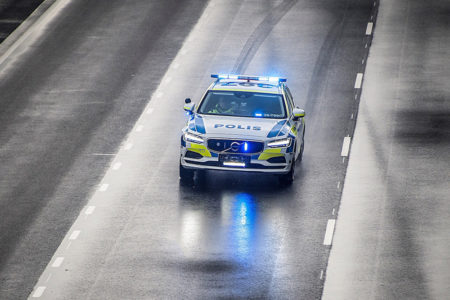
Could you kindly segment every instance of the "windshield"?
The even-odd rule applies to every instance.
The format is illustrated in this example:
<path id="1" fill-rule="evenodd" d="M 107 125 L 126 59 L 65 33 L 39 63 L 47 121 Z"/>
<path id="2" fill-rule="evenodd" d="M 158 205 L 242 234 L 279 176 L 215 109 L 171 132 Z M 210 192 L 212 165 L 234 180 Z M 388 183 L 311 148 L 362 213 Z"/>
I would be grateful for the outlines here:
<path id="1" fill-rule="evenodd" d="M 272 94 L 251 92 L 231 91 L 209 91 L 202 102 L 197 112 L 201 114 L 221 115 L 243 117 L 272 118 L 285 118 L 286 116 L 284 102 L 282 96 L 278 94 Z"/>

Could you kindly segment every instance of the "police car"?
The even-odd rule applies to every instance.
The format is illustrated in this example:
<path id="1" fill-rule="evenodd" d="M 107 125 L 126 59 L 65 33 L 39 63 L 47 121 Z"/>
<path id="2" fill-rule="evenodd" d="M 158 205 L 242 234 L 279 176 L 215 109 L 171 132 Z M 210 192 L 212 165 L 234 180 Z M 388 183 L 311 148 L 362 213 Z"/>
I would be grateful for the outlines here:
<path id="1" fill-rule="evenodd" d="M 196 106 L 188 97 L 185 101 L 184 109 L 189 116 L 187 124 L 182 130 L 181 143 L 180 176 L 182 181 L 192 180 L 196 170 L 227 170 L 245 172 L 256 172 L 278 174 L 281 182 L 291 183 L 294 178 L 295 162 L 301 160 L 304 147 L 305 121 L 305 111 L 295 106 L 292 96 L 284 78 L 259 76 L 211 74 L 215 79 Z"/>

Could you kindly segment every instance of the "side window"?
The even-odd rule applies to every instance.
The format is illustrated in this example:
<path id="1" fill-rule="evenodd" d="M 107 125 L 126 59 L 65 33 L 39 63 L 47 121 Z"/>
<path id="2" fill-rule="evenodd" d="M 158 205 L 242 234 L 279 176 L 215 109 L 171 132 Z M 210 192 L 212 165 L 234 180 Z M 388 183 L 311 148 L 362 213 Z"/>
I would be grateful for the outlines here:
<path id="1" fill-rule="evenodd" d="M 286 85 L 285 87 L 285 94 L 287 99 L 288 107 L 289 105 L 288 111 L 289 109 L 289 115 L 292 112 L 294 107 L 293 103 L 293 99 L 291 94 L 288 88 L 287 87 Z"/>
<path id="2" fill-rule="evenodd" d="M 292 95 L 288 87 L 286 86 L 285 85 L 286 92 L 288 96 L 288 98 L 290 102 L 292 108 L 295 107 L 295 103 L 294 103 Z"/>

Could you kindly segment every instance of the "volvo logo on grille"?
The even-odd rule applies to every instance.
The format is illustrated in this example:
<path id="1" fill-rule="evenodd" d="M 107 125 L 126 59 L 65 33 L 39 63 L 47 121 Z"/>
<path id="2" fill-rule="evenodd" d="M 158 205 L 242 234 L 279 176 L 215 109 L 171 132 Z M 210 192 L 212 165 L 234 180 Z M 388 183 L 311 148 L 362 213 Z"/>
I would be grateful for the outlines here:
<path id="1" fill-rule="evenodd" d="M 237 152 L 239 149 L 241 144 L 237 142 L 233 142 L 231 145 L 231 147 L 230 147 L 233 152 Z"/>

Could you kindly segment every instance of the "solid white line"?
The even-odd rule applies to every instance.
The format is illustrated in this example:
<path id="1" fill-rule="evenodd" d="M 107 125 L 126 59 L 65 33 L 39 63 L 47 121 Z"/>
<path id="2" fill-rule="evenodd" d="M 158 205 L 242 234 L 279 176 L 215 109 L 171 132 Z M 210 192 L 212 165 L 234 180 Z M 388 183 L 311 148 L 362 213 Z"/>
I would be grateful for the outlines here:
<path id="1" fill-rule="evenodd" d="M 113 170 L 117 170 L 120 169 L 121 165 L 122 167 L 122 163 L 120 162 L 118 162 L 114 164 L 112 168 Z"/>
<path id="2" fill-rule="evenodd" d="M 373 22 L 369 22 L 367 25 L 366 31 L 366 35 L 370 35 L 372 34 L 373 26 Z"/>
<path id="3" fill-rule="evenodd" d="M 133 144 L 131 143 L 127 143 L 124 148 L 126 150 L 130 150 L 133 146 Z"/>
<path id="4" fill-rule="evenodd" d="M 88 206 L 85 211 L 85 214 L 88 215 L 92 214 L 94 211 L 96 207 L 94 206 Z"/>
<path id="5" fill-rule="evenodd" d="M 328 246 L 332 244 L 332 242 L 334 231 L 336 219 L 329 219 L 327 223 L 327 226 L 324 239 L 323 244 Z"/>
<path id="6" fill-rule="evenodd" d="M 108 189 L 109 185 L 110 184 L 105 183 L 101 185 L 98 191 L 103 192 L 104 192 Z"/>
<path id="7" fill-rule="evenodd" d="M 73 240 L 77 239 L 81 231 L 77 230 L 74 230 L 76 231 L 72 231 L 74 232 L 70 235 L 69 240 Z"/>
<path id="8" fill-rule="evenodd" d="M 57 257 L 52 265 L 52 267 L 56 268 L 61 266 L 62 262 L 64 261 L 64 257 Z"/>
<path id="9" fill-rule="evenodd" d="M 354 88 L 356 89 L 360 89 L 362 84 L 363 74 L 364 73 L 358 73 L 356 78 Z"/>
<path id="10" fill-rule="evenodd" d="M 38 298 L 42 296 L 46 288 L 45 286 L 39 286 L 39 288 L 38 286 L 32 296 L 34 298 Z"/>
<path id="11" fill-rule="evenodd" d="M 342 149 L 341 154 L 341 156 L 346 157 L 348 156 L 349 152 L 351 138 L 348 136 L 346 137 L 344 137 Z"/>

